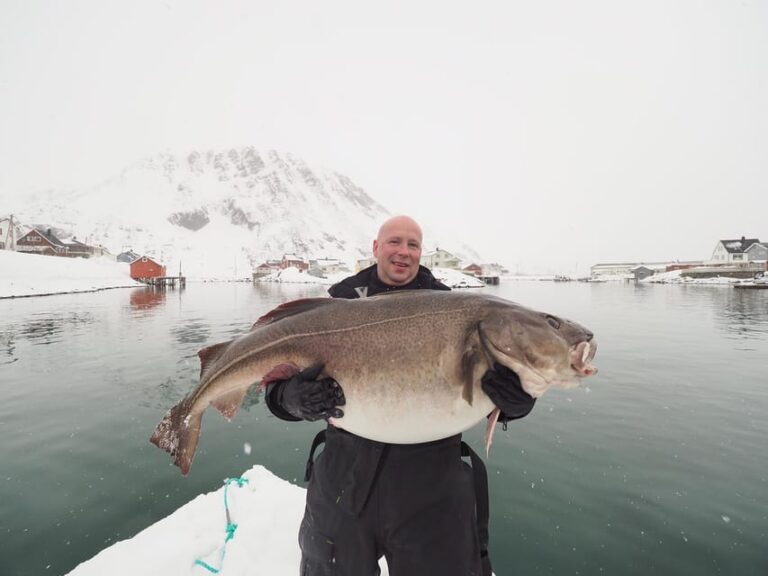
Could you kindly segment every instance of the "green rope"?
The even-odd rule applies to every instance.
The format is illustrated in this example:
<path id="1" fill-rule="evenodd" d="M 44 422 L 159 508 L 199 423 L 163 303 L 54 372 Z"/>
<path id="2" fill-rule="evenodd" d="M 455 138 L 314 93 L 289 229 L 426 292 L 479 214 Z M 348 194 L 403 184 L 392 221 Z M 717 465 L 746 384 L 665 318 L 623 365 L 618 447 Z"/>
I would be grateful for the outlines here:
<path id="1" fill-rule="evenodd" d="M 234 538 L 238 525 L 232 522 L 230 516 L 227 496 L 229 485 L 235 483 L 240 488 L 249 481 L 245 478 L 239 477 L 237 478 L 229 478 L 224 481 L 225 485 L 224 492 L 224 501 L 227 525 L 225 529 L 226 535 L 221 551 L 219 561 L 219 568 L 214 567 L 200 559 L 195 560 L 194 565 L 202 567 L 214 574 L 218 574 L 222 570 L 227 543 Z"/>

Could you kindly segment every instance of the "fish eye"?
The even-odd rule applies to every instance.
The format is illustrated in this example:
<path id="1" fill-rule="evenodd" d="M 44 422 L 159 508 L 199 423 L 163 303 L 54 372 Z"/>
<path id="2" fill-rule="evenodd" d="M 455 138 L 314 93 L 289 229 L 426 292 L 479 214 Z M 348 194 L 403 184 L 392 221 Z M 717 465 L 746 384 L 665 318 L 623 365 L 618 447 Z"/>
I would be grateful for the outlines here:
<path id="1" fill-rule="evenodd" d="M 546 318 L 548 323 L 552 328 L 556 329 L 560 329 L 561 324 L 560 323 L 555 317 L 551 316 L 547 316 Z"/>

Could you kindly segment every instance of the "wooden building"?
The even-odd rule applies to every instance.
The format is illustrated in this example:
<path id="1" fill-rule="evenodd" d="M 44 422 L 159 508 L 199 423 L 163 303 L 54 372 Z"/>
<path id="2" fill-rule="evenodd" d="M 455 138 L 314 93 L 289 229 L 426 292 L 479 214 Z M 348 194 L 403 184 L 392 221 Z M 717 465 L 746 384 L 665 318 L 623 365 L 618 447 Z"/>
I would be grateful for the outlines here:
<path id="1" fill-rule="evenodd" d="M 166 267 L 157 262 L 151 258 L 145 255 L 131 262 L 130 267 L 130 275 L 132 279 L 137 280 L 152 278 L 166 277 Z"/>
<path id="2" fill-rule="evenodd" d="M 301 271 L 307 271 L 309 268 L 309 263 L 302 258 L 294 254 L 285 254 L 282 259 L 280 263 L 280 268 L 285 269 L 291 267 L 297 268 Z"/>
<path id="3" fill-rule="evenodd" d="M 53 234 L 50 228 L 43 230 L 34 228 L 16 240 L 16 249 L 18 252 L 62 256 L 68 252 L 67 246 L 58 238 Z"/>
<path id="4" fill-rule="evenodd" d="M 756 238 L 747 238 L 743 236 L 739 239 L 727 239 L 719 240 L 713 252 L 711 259 L 712 263 L 729 263 L 727 264 L 746 262 L 756 260 L 765 260 L 768 256 L 768 246 L 761 242 Z"/>

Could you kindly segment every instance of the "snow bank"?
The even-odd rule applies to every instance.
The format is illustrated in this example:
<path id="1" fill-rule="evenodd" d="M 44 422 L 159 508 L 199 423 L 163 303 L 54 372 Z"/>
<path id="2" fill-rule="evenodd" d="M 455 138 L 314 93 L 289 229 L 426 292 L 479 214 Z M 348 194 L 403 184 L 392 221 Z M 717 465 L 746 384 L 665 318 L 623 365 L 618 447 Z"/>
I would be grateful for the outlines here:
<path id="1" fill-rule="evenodd" d="M 299 573 L 300 553 L 297 540 L 299 527 L 304 509 L 306 491 L 275 476 L 262 466 L 256 465 L 242 476 L 249 481 L 241 487 L 234 483 L 229 486 L 227 499 L 231 520 L 237 527 L 233 538 L 227 543 L 223 566 L 220 562 L 221 551 L 226 535 L 225 529 L 227 523 L 224 502 L 224 486 L 213 492 L 200 495 L 168 516 L 142 531 L 131 539 L 115 543 L 70 572 L 69 576 L 153 576 L 159 574 L 166 576 L 207 576 L 211 573 L 194 562 L 199 559 L 217 569 L 221 567 L 221 576 L 290 575 Z M 387 576 L 386 565 L 382 564 L 382 575 Z"/>
<path id="2" fill-rule="evenodd" d="M 434 276 L 439 280 L 452 288 L 480 288 L 485 286 L 484 282 L 472 276 L 465 274 L 460 271 L 452 269 L 435 267 L 431 270 Z"/>
<path id="3" fill-rule="evenodd" d="M 658 273 L 639 281 L 645 283 L 663 283 L 686 284 L 725 285 L 739 283 L 742 279 L 725 277 L 701 278 L 693 278 L 680 275 L 683 270 L 675 270 L 670 272 Z"/>
<path id="4" fill-rule="evenodd" d="M 256 280 L 258 282 L 296 283 L 305 284 L 319 284 L 330 285 L 336 282 L 329 278 L 324 278 L 309 274 L 308 272 L 302 271 L 294 267 L 289 267 L 284 269 L 275 271 Z M 351 274 L 347 273 L 338 278 L 341 279 Z"/>
<path id="5" fill-rule="evenodd" d="M 94 258 L 88 259 L 60 257 L 18 253 L 0 249 L 0 268 L 3 272 L 0 276 L 0 298 L 91 291 L 111 288 L 144 286 L 130 278 L 129 265 L 125 263 L 119 263 L 109 258 Z"/>

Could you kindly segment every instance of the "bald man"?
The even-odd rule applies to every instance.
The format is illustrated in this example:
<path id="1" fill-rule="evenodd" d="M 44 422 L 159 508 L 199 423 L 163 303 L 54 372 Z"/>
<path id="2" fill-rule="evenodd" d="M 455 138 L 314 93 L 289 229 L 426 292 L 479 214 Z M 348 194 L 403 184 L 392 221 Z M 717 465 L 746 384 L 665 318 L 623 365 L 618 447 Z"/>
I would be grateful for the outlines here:
<path id="1" fill-rule="evenodd" d="M 329 425 L 314 438 L 307 464 L 305 480 L 309 481 L 305 514 L 298 536 L 302 554 L 300 576 L 379 576 L 378 560 L 384 555 L 391 576 L 491 576 L 491 567 L 487 552 L 488 538 L 488 498 L 486 473 L 481 459 L 461 440 L 461 435 L 423 444 L 397 445 L 371 441 Z M 422 230 L 409 216 L 396 216 L 383 223 L 372 246 L 376 264 L 330 287 L 329 294 L 335 298 L 364 298 L 390 291 L 410 289 L 450 290 L 421 265 Z M 274 415 L 287 421 L 314 420 L 343 417 L 343 389 L 332 378 L 318 378 L 323 366 L 314 366 L 287 380 L 269 385 L 265 401 Z M 512 371 L 497 365 L 483 377 L 483 389 L 503 412 L 502 423 L 528 415 L 536 401 L 523 391 L 518 378 Z M 324 450 L 314 459 L 315 450 L 324 443 Z M 471 469 L 461 458 L 471 457 Z"/>

